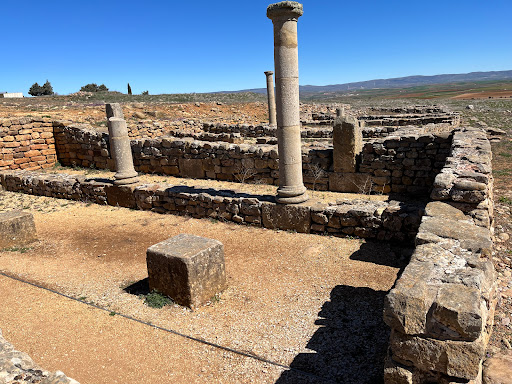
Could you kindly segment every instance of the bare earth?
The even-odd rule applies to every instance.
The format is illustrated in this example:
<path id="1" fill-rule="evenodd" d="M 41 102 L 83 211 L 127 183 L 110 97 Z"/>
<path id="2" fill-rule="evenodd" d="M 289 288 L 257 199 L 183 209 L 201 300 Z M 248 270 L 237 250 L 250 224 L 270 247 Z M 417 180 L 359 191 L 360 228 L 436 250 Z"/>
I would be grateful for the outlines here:
<path id="1" fill-rule="evenodd" d="M 0 210 L 23 208 L 34 214 L 39 240 L 27 249 L 0 252 L 0 271 L 33 282 L 105 308 L 107 312 L 0 275 L 1 305 L 0 324 L 4 337 L 46 369 L 61 370 L 82 383 L 143 383 L 166 382 L 272 383 L 322 382 L 327 379 L 350 383 L 378 383 L 382 374 L 382 357 L 387 346 L 388 330 L 382 322 L 382 299 L 395 281 L 400 265 L 389 247 L 355 240 L 275 231 L 214 221 L 194 219 L 6 192 L 2 192 Z M 220 299 L 194 312 L 178 306 L 168 306 L 161 309 L 148 308 L 137 295 L 128 293 L 122 289 L 146 278 L 145 252 L 148 246 L 180 233 L 189 233 L 220 240 L 225 247 L 229 288 L 220 295 Z M 289 370 L 279 366 L 198 342 L 121 317 L 114 311 L 186 335 L 293 368 Z"/>

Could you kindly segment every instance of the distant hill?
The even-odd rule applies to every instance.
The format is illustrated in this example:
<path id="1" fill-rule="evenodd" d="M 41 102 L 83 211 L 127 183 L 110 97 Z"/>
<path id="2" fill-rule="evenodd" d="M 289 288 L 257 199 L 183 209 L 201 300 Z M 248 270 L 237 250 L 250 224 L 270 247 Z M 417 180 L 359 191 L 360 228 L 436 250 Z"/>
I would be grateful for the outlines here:
<path id="1" fill-rule="evenodd" d="M 462 82 L 512 80 L 512 70 L 506 71 L 473 72 L 464 74 L 445 74 L 429 76 L 423 76 L 419 75 L 387 79 L 380 79 L 342 84 L 327 85 L 323 86 L 306 85 L 300 86 L 300 93 L 345 92 L 359 90 L 378 89 L 405 88 L 426 85 Z M 245 92 L 266 93 L 266 88 L 259 88 L 257 89 L 251 89 L 236 91 L 234 92 Z"/>

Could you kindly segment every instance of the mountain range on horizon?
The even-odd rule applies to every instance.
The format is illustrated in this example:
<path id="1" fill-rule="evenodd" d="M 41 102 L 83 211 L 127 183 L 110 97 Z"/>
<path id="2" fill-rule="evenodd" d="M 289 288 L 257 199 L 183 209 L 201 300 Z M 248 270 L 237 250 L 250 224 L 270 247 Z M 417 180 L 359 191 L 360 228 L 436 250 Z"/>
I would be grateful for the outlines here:
<path id="1" fill-rule="evenodd" d="M 385 79 L 379 79 L 341 84 L 337 84 L 321 86 L 309 85 L 300 85 L 299 88 L 300 93 L 340 93 L 349 91 L 375 89 L 403 88 L 436 84 L 443 84 L 461 82 L 512 80 L 512 70 L 502 71 L 473 72 L 461 74 L 444 74 L 427 76 L 417 75 L 404 77 Z M 249 89 L 234 91 L 225 91 L 220 93 L 247 92 L 266 93 L 266 88 L 258 88 L 254 89 Z"/>

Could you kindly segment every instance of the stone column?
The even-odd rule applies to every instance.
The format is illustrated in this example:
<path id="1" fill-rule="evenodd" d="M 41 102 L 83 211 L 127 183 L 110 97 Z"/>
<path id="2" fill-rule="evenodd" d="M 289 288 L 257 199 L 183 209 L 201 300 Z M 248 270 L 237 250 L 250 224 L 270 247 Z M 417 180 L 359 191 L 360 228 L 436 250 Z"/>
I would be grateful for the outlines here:
<path id="1" fill-rule="evenodd" d="M 106 103 L 105 106 L 106 109 L 107 125 L 109 129 L 109 135 L 110 133 L 110 123 L 109 119 L 112 117 L 116 117 L 119 118 L 124 119 L 124 116 L 123 111 L 119 103 Z"/>
<path id="2" fill-rule="evenodd" d="M 278 139 L 279 165 L 279 186 L 277 193 L 276 201 L 280 203 L 301 203 L 308 199 L 303 182 L 299 106 L 298 54 L 297 31 L 297 20 L 303 13 L 302 4 L 291 1 L 284 1 L 267 6 L 267 17 L 272 20 L 274 28 L 274 55 L 276 82 L 277 133 Z"/>
<path id="3" fill-rule="evenodd" d="M 274 72 L 272 71 L 268 71 L 264 72 L 266 76 L 267 86 L 268 103 L 269 117 L 269 125 L 271 126 L 275 126 L 276 124 L 276 106 L 274 89 L 274 85 L 273 76 Z"/>
<path id="4" fill-rule="evenodd" d="M 344 107 L 341 107 L 336 109 L 336 116 L 339 117 L 344 117 L 345 115 Z"/>
<path id="5" fill-rule="evenodd" d="M 116 171 L 114 184 L 121 185 L 132 184 L 138 182 L 138 175 L 134 168 L 133 160 L 127 126 L 124 119 L 117 117 L 110 117 L 108 121 L 109 131 L 110 148 L 111 154 L 115 162 Z"/>

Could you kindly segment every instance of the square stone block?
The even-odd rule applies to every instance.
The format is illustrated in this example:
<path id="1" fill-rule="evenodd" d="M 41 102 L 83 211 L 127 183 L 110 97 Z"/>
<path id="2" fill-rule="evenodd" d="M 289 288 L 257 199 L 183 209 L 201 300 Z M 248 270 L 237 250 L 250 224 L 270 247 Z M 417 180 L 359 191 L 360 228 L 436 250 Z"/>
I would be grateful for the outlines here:
<path id="1" fill-rule="evenodd" d="M 178 304 L 192 308 L 199 306 L 227 287 L 223 244 L 216 240 L 185 234 L 181 234 L 147 248 L 147 265 L 150 290 L 155 290 L 170 297 Z"/>
<path id="2" fill-rule="evenodd" d="M 11 211 L 0 213 L 0 249 L 8 247 L 23 245 L 37 240 L 36 231 L 33 215 L 29 213 L 21 211 Z"/>

